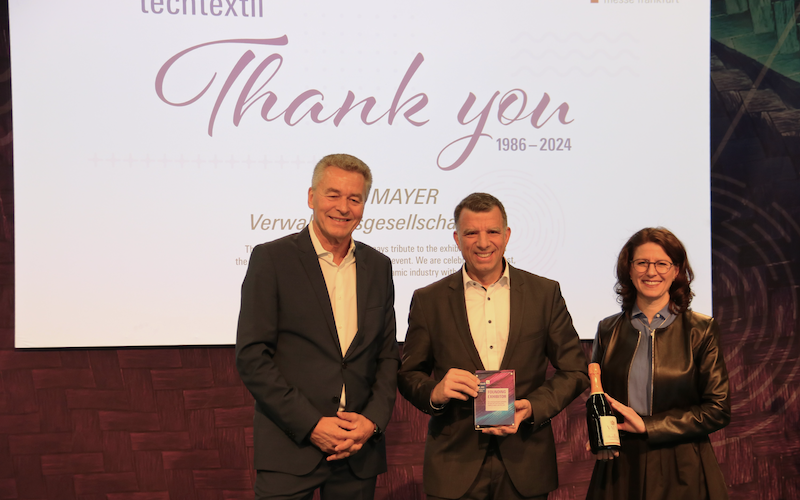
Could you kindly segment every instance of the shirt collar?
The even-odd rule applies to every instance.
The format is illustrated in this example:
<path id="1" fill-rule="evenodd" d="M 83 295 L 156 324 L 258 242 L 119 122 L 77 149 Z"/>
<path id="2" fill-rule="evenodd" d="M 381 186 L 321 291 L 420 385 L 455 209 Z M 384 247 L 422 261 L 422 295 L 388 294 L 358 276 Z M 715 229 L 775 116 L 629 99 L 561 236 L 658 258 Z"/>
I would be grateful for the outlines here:
<path id="1" fill-rule="evenodd" d="M 659 318 L 665 322 L 669 319 L 672 314 L 670 310 L 670 303 L 668 302 L 666 306 L 659 311 L 654 317 L 654 319 Z M 631 312 L 631 319 L 639 319 L 648 324 L 647 317 L 635 303 Z"/>
<path id="2" fill-rule="evenodd" d="M 502 275 L 495 283 L 489 286 L 501 285 L 500 286 L 510 287 L 510 276 L 509 269 L 510 267 L 507 263 L 505 259 L 503 259 L 504 270 Z M 466 289 L 471 286 L 479 286 L 485 288 L 482 284 L 471 278 L 468 274 L 466 270 L 466 263 L 462 265 L 462 278 L 465 290 Z"/>
<path id="3" fill-rule="evenodd" d="M 332 252 L 325 250 L 318 238 L 313 227 L 309 226 L 309 231 L 312 242 L 316 253 L 319 258 L 324 258 L 329 257 L 332 259 L 333 255 Z M 353 239 L 351 235 L 350 242 L 350 246 L 346 255 L 343 262 L 348 260 L 352 257 L 354 257 L 355 248 L 355 244 Z"/>

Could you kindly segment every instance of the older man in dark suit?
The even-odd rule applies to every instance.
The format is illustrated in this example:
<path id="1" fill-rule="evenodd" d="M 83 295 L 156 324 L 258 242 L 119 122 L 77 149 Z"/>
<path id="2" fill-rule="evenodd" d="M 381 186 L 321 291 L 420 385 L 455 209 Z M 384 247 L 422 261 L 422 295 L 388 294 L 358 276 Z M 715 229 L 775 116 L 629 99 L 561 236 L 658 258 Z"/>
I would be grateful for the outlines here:
<path id="1" fill-rule="evenodd" d="M 557 283 L 509 266 L 503 256 L 511 234 L 503 204 L 492 195 L 474 192 L 455 208 L 456 231 L 453 235 L 466 263 L 462 270 L 415 292 L 412 301 L 408 329 L 398 381 L 400 393 L 421 410 L 431 414 L 425 450 L 423 477 L 428 498 L 500 499 L 543 498 L 558 485 L 555 446 L 550 421 L 588 386 L 587 362 Z M 473 404 L 479 387 L 476 370 L 516 370 L 514 425 L 475 430 Z M 554 376 L 546 380 L 548 360 L 556 368 Z"/>
<path id="2" fill-rule="evenodd" d="M 369 168 L 354 156 L 329 154 L 316 165 L 308 195 L 308 206 L 313 209 L 313 222 L 301 232 L 254 247 L 243 284 L 236 348 L 236 362 L 241 378 L 255 398 L 254 437 L 257 499 L 310 499 L 318 486 L 324 499 L 373 499 L 377 475 L 386 470 L 385 442 L 380 437 L 390 418 L 396 394 L 396 374 L 399 363 L 395 334 L 394 293 L 390 259 L 368 246 L 354 241 L 350 236 L 360 221 L 372 181 Z"/>

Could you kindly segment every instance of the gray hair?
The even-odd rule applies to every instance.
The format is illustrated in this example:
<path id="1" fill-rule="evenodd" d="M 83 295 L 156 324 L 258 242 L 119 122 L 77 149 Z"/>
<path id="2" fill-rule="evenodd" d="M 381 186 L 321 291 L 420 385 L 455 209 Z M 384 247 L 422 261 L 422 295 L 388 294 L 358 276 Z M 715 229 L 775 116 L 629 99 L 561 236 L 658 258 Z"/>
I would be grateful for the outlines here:
<path id="1" fill-rule="evenodd" d="M 313 171 L 311 187 L 315 189 L 321 180 L 325 169 L 329 167 L 336 167 L 346 171 L 359 173 L 364 177 L 365 185 L 365 198 L 364 202 L 366 203 L 372 184 L 372 177 L 370 169 L 363 161 L 351 155 L 345 154 L 332 154 L 324 157 L 317 163 Z"/>

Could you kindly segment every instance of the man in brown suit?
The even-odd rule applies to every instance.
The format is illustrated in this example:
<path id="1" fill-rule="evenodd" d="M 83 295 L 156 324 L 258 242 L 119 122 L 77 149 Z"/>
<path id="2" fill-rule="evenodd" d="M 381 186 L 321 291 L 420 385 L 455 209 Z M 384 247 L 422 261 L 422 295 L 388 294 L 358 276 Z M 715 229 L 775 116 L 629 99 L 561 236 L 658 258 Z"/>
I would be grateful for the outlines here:
<path id="1" fill-rule="evenodd" d="M 429 499 L 445 498 L 486 499 L 545 498 L 558 484 L 555 446 L 550 421 L 588 386 L 587 362 L 557 282 L 511 267 L 502 256 L 511 234 L 503 204 L 492 195 L 474 192 L 455 208 L 456 231 L 454 237 L 465 260 L 463 269 L 415 292 L 412 301 L 398 384 L 401 394 L 421 410 L 431 415 L 425 449 L 424 486 Z M 473 399 L 477 394 L 478 384 L 475 370 L 514 369 L 516 377 L 515 425 L 475 430 Z M 545 377 L 548 361 L 556 368 L 555 375 L 549 379 Z"/>

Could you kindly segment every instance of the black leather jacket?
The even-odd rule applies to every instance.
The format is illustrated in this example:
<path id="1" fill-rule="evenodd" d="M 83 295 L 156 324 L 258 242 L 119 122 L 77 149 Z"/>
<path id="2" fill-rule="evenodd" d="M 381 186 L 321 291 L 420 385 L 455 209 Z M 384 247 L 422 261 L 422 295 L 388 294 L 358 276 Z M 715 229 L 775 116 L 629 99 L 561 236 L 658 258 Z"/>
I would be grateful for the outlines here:
<path id="1" fill-rule="evenodd" d="M 718 325 L 713 318 L 690 311 L 683 313 L 668 327 L 656 330 L 653 347 L 653 416 L 643 417 L 650 445 L 705 439 L 707 435 L 726 426 L 730 420 L 731 411 L 728 376 L 719 340 L 720 334 Z M 628 378 L 632 361 L 639 339 L 639 333 L 630 323 L 630 316 L 624 312 L 600 321 L 591 360 L 601 363 L 603 386 L 606 392 L 622 403 L 628 405 Z"/>

